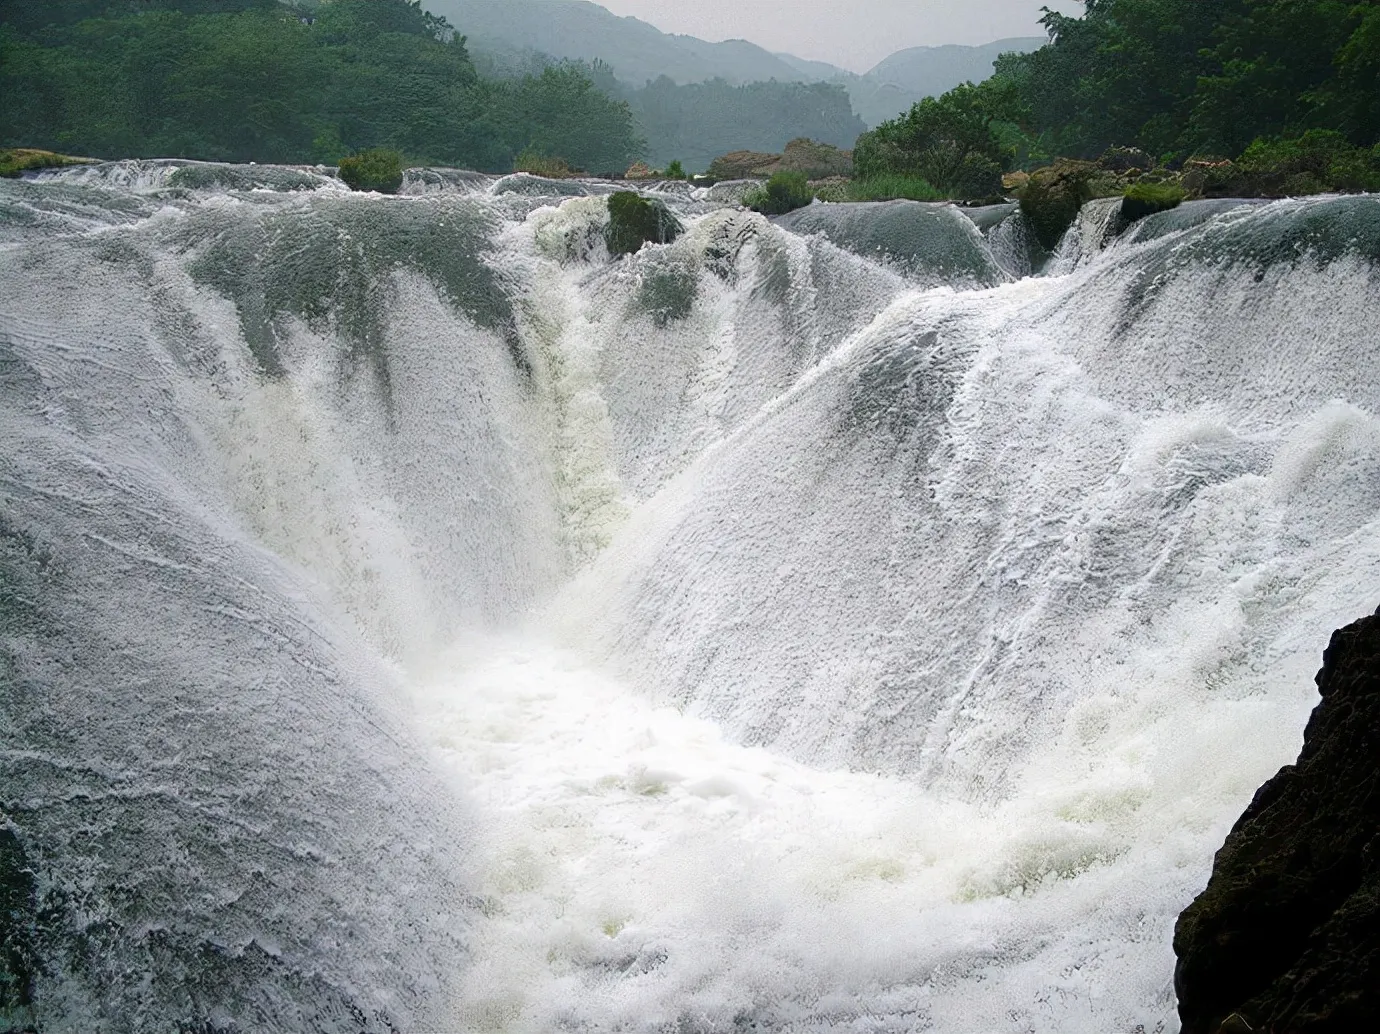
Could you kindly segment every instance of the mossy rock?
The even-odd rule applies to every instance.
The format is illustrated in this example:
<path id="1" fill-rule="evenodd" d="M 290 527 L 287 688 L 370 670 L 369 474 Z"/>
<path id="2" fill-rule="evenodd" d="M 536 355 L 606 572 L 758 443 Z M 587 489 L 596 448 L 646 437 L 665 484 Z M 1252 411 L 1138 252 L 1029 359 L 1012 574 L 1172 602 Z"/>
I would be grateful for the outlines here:
<path id="1" fill-rule="evenodd" d="M 402 156 L 394 151 L 383 149 L 372 149 L 341 159 L 339 166 L 339 178 L 355 191 L 376 191 L 380 193 L 393 194 L 401 187 L 403 180 Z"/>
<path id="2" fill-rule="evenodd" d="M 672 213 L 659 201 L 646 198 L 632 191 L 619 191 L 608 197 L 609 222 L 605 237 L 609 254 L 616 256 L 635 253 L 646 243 L 663 244 L 673 241 L 683 232 L 682 226 Z"/>
<path id="3" fill-rule="evenodd" d="M 1124 195 L 1120 211 L 1124 222 L 1133 222 L 1152 214 L 1177 207 L 1186 198 L 1186 190 L 1176 182 L 1139 182 L 1128 188 Z"/>
<path id="4" fill-rule="evenodd" d="M 95 163 L 95 159 L 64 155 L 48 151 L 27 148 L 0 149 L 0 177 L 17 178 L 27 171 Z"/>
<path id="5" fill-rule="evenodd" d="M 1116 185 L 1096 163 L 1064 159 L 1051 166 L 1033 171 L 1020 191 L 1021 208 L 1042 246 L 1052 251 L 1069 227 L 1073 224 L 1083 204 L 1094 197 L 1109 196 Z"/>

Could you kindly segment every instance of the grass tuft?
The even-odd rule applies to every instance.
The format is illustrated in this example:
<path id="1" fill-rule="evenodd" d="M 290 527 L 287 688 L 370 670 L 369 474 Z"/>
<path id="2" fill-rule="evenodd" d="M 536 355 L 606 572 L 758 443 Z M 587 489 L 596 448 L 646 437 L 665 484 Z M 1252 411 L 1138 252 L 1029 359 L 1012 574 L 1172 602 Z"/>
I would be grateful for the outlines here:
<path id="1" fill-rule="evenodd" d="M 848 201 L 883 201 L 901 199 L 921 201 L 938 201 L 946 199 L 946 195 L 932 186 L 928 181 L 921 177 L 901 174 L 883 174 L 864 179 L 855 179 L 848 184 L 846 190 Z"/>

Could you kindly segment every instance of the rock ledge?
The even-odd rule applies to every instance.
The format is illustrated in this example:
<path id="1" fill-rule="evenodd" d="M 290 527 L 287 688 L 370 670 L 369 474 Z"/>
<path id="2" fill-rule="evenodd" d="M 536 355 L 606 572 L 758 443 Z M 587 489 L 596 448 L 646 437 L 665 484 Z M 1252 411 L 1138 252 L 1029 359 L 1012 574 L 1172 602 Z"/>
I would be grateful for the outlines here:
<path id="1" fill-rule="evenodd" d="M 1380 614 L 1335 631 L 1316 679 L 1322 699 L 1308 722 L 1300 758 L 1262 786 L 1217 853 L 1209 885 L 1178 919 L 1174 941 L 1177 963 L 1175 977 L 1183 1034 L 1233 1034 L 1250 1030 L 1287 1034 L 1380 1030 Z"/>

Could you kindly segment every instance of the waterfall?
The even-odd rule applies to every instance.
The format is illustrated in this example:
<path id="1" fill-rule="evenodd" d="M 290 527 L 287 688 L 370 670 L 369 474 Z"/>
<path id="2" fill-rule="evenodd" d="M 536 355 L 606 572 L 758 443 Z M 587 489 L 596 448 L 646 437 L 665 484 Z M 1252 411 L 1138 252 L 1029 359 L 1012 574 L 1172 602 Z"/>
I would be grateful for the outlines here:
<path id="1" fill-rule="evenodd" d="M 1018 211 L 915 204 L 815 205 L 773 221 L 681 184 L 648 187 L 687 227 L 679 240 L 612 262 L 603 246 L 608 184 L 413 169 L 399 197 L 349 193 L 323 169 L 130 161 L 0 183 L 0 751 L 6 892 L 25 919 L 16 957 L 33 993 L 5 1021 L 63 1030 L 1087 1031 L 1176 1029 L 1170 942 L 1174 918 L 1206 881 L 1214 850 L 1259 783 L 1296 755 L 1327 633 L 1375 605 L 1380 578 L 1379 198 L 1188 203 L 1117 232 L 1102 209 L 1090 211 L 1046 268 Z"/>

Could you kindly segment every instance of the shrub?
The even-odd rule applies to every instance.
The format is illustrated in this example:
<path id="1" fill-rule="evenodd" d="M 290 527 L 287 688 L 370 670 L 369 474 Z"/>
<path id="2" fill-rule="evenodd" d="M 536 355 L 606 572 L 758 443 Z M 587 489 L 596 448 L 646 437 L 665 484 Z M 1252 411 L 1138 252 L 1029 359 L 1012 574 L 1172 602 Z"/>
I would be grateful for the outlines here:
<path id="1" fill-rule="evenodd" d="M 375 191 L 387 194 L 396 193 L 401 186 L 403 178 L 402 156 L 395 151 L 379 148 L 363 151 L 340 160 L 339 167 L 339 178 L 352 189 L 358 191 Z"/>
<path id="2" fill-rule="evenodd" d="M 921 177 L 935 187 L 954 197 L 984 197 L 1000 193 L 1002 173 L 1014 158 L 1010 149 L 1002 142 L 994 128 L 1004 102 L 1000 86 L 963 84 L 938 98 L 929 97 L 917 103 L 904 115 L 883 123 L 859 137 L 853 153 L 853 162 L 858 178 L 868 179 L 892 173 Z"/>
<path id="3" fill-rule="evenodd" d="M 814 196 L 803 173 L 797 172 L 779 172 L 772 175 L 765 184 L 750 191 L 743 198 L 743 205 L 765 215 L 780 215 L 808 205 L 813 201 Z"/>
<path id="4" fill-rule="evenodd" d="M 1298 138 L 1276 140 L 1256 139 L 1244 152 L 1237 164 L 1244 173 L 1261 181 L 1266 190 L 1307 193 L 1329 190 L 1348 191 L 1380 189 L 1380 157 L 1374 151 L 1352 146 L 1342 134 L 1329 130 L 1310 130 Z"/>
<path id="5" fill-rule="evenodd" d="M 646 243 L 668 243 L 676 239 L 682 231 L 681 225 L 662 203 L 645 198 L 633 191 L 621 191 L 611 194 L 608 199 L 609 222 L 605 237 L 608 252 L 613 256 L 635 253 Z"/>
<path id="6" fill-rule="evenodd" d="M 846 187 L 847 199 L 853 201 L 882 201 L 898 199 L 906 199 L 920 201 L 935 201 L 945 199 L 945 193 L 937 190 L 926 180 L 920 176 L 897 174 L 883 174 L 860 180 L 853 180 Z"/>
<path id="7" fill-rule="evenodd" d="M 514 171 L 555 179 L 568 178 L 578 175 L 578 171 L 572 169 L 566 159 L 556 156 L 548 156 L 529 146 L 514 159 Z"/>
<path id="8" fill-rule="evenodd" d="M 669 179 L 682 180 L 687 179 L 687 175 L 684 170 L 681 162 L 677 159 L 670 162 L 664 171 L 665 178 Z"/>
<path id="9" fill-rule="evenodd" d="M 1186 192 L 1180 184 L 1169 182 L 1141 182 L 1131 186 L 1125 191 L 1121 207 L 1121 216 L 1128 221 L 1134 221 L 1154 213 L 1171 209 L 1176 207 L 1186 198 Z"/>

